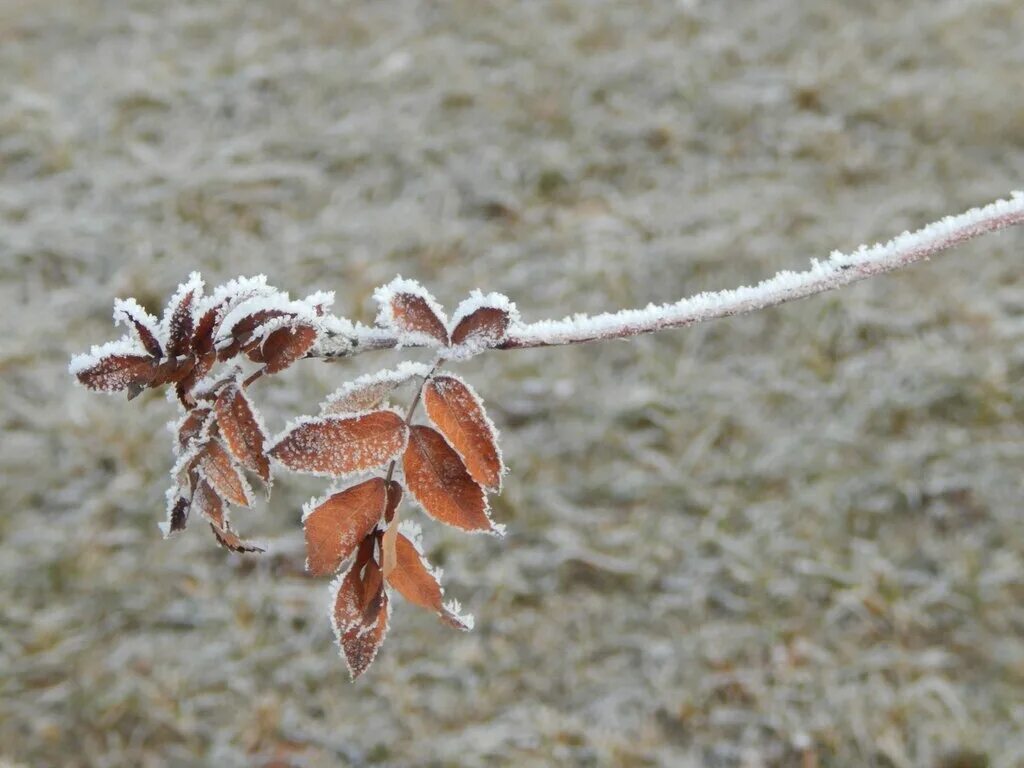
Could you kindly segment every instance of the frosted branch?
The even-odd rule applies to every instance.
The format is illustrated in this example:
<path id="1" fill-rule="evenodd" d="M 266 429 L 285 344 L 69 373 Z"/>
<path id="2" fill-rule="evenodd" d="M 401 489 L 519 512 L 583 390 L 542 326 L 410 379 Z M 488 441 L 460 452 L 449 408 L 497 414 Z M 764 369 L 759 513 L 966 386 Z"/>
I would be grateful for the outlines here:
<path id="1" fill-rule="evenodd" d="M 565 319 L 514 324 L 501 348 L 506 349 L 567 345 L 597 340 L 624 338 L 671 328 L 685 327 L 719 318 L 744 314 L 839 288 L 864 279 L 906 267 L 982 235 L 1024 223 L 1024 192 L 1015 191 L 1009 200 L 1001 200 L 930 224 L 912 233 L 905 232 L 886 243 L 860 247 L 848 255 L 835 250 L 827 261 L 812 260 L 810 268 L 801 272 L 783 271 L 755 286 L 744 286 L 718 292 L 704 292 L 673 303 L 588 316 L 580 314 Z M 376 329 L 365 329 L 366 333 L 347 340 L 337 352 L 327 351 L 327 356 L 355 354 L 361 351 L 394 347 L 399 340 Z"/>

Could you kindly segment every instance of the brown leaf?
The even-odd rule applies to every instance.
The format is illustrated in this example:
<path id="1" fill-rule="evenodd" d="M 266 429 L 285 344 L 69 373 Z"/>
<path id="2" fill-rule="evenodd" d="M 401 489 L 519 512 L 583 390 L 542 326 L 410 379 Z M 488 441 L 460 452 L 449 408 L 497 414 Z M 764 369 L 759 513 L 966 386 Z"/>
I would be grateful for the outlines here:
<path id="1" fill-rule="evenodd" d="M 334 476 L 340 476 L 381 466 L 401 453 L 406 444 L 408 429 L 402 417 L 391 411 L 376 411 L 361 416 L 349 417 L 329 416 L 302 420 L 275 443 L 268 453 L 293 471 Z"/>
<path id="2" fill-rule="evenodd" d="M 449 338 L 445 323 L 426 297 L 413 293 L 397 291 L 390 295 L 389 305 L 392 324 L 399 330 L 405 333 L 416 334 L 421 334 L 447 346 Z"/>
<path id="3" fill-rule="evenodd" d="M 195 326 L 193 315 L 193 309 L 202 292 L 202 283 L 197 273 L 193 273 L 188 283 L 182 284 L 168 306 L 166 319 L 168 331 L 167 352 L 169 356 L 180 356 L 188 353 Z"/>
<path id="4" fill-rule="evenodd" d="M 443 604 L 443 592 L 436 574 L 430 567 L 425 558 L 414 543 L 403 534 L 398 532 L 395 543 L 395 565 L 386 575 L 387 583 L 399 592 L 409 602 L 435 612 L 446 623 L 461 630 L 468 630 L 472 625 Z"/>
<path id="5" fill-rule="evenodd" d="M 403 487 L 397 482 L 392 480 L 388 483 L 387 490 L 387 503 L 384 518 L 386 522 L 390 523 L 394 517 L 403 495 Z"/>
<path id="6" fill-rule="evenodd" d="M 307 512 L 303 519 L 307 553 L 306 568 L 312 574 L 318 576 L 334 573 L 343 562 L 373 530 L 384 514 L 387 498 L 386 482 L 381 478 L 373 478 L 331 496 Z"/>
<path id="7" fill-rule="evenodd" d="M 229 329 L 227 334 L 231 337 L 230 343 L 224 346 L 219 346 L 217 354 L 219 360 L 224 361 L 236 356 L 249 341 L 253 333 L 262 325 L 275 318 L 288 317 L 293 317 L 295 313 L 273 309 L 262 309 L 254 312 L 241 318 Z M 218 335 L 224 336 L 222 328 Z"/>
<path id="8" fill-rule="evenodd" d="M 396 540 L 396 559 L 395 566 L 387 576 L 388 583 L 410 602 L 425 608 L 439 612 L 442 610 L 442 591 L 438 580 L 431 572 L 416 546 L 403 534 L 398 533 Z"/>
<path id="9" fill-rule="evenodd" d="M 327 415 L 359 413 L 379 407 L 386 397 L 395 389 L 411 379 L 425 374 L 430 369 L 425 366 L 418 367 L 410 365 L 396 370 L 382 371 L 376 374 L 361 377 L 342 386 L 328 397 L 321 407 L 322 414 Z"/>
<path id="10" fill-rule="evenodd" d="M 184 451 L 192 441 L 199 437 L 210 416 L 211 412 L 210 408 L 195 408 L 188 413 L 180 423 L 178 427 L 178 441 L 179 449 Z"/>
<path id="11" fill-rule="evenodd" d="M 452 343 L 457 346 L 466 343 L 476 346 L 489 348 L 498 346 L 505 340 L 510 321 L 510 315 L 506 310 L 496 307 L 488 307 L 484 306 L 477 309 L 459 321 L 452 333 Z"/>
<path id="12" fill-rule="evenodd" d="M 191 393 L 195 386 L 211 369 L 217 360 L 213 353 L 208 353 L 195 358 L 194 364 L 189 373 L 176 383 L 175 388 L 178 398 L 182 405 L 187 408 L 196 402 Z"/>
<path id="13" fill-rule="evenodd" d="M 388 595 L 381 582 L 373 592 L 373 585 L 364 583 L 363 570 L 372 571 L 372 537 L 370 553 L 368 558 L 361 557 L 365 547 L 360 547 L 360 554 L 344 576 L 336 580 L 332 622 L 342 653 L 353 679 L 361 675 L 370 665 L 376 656 L 387 632 L 390 610 Z"/>
<path id="14" fill-rule="evenodd" d="M 171 357 L 164 360 L 155 367 L 150 386 L 157 387 L 169 383 L 176 383 L 188 377 L 195 365 L 196 359 L 191 355 L 178 358 Z"/>
<path id="15" fill-rule="evenodd" d="M 225 300 L 207 310 L 197 322 L 191 343 L 192 349 L 200 359 L 212 356 L 216 360 L 216 353 L 214 342 L 221 311 L 229 300 Z"/>
<path id="16" fill-rule="evenodd" d="M 301 324 L 290 327 L 284 327 L 271 332 L 263 343 L 261 350 L 267 373 L 276 373 L 287 368 L 297 360 L 302 358 L 316 342 L 318 334 L 316 329 L 308 325 Z"/>
<path id="17" fill-rule="evenodd" d="M 479 398 L 466 384 L 456 377 L 448 375 L 439 375 L 430 380 L 424 388 L 424 403 L 428 416 L 464 460 L 466 467 L 473 479 L 488 489 L 499 490 L 504 469 L 498 448 L 496 431 L 486 414 Z"/>
<path id="18" fill-rule="evenodd" d="M 176 496 L 168 512 L 168 521 L 160 525 L 164 528 L 164 533 L 165 537 L 178 531 L 185 529 L 191 505 L 191 499 L 185 496 Z"/>
<path id="19" fill-rule="evenodd" d="M 211 529 L 218 543 L 225 548 L 233 552 L 240 553 L 251 553 L 264 552 L 264 549 L 241 538 L 229 526 L 221 527 L 211 523 Z"/>
<path id="20" fill-rule="evenodd" d="M 270 464 L 265 452 L 267 438 L 254 407 L 244 391 L 236 381 L 221 389 L 215 405 L 220 432 L 233 456 L 243 467 L 256 473 L 264 483 L 270 482 Z"/>
<path id="21" fill-rule="evenodd" d="M 244 478 L 223 446 L 217 440 L 212 440 L 204 446 L 200 455 L 199 466 L 211 486 L 224 501 L 237 506 L 248 507 L 252 504 L 251 493 Z"/>
<path id="22" fill-rule="evenodd" d="M 501 532 L 488 517 L 488 508 L 484 491 L 468 473 L 460 457 L 448 444 L 440 433 L 429 427 L 414 424 L 411 428 L 403 460 L 404 474 L 409 491 L 430 516 L 440 521 L 467 531 L 482 531 Z"/>
<path id="23" fill-rule="evenodd" d="M 148 356 L 129 354 L 111 354 L 96 359 L 87 367 L 73 371 L 77 378 L 85 386 L 96 391 L 115 392 L 127 389 L 131 398 L 138 394 L 151 381 L 155 367 L 154 359 Z"/>
<path id="24" fill-rule="evenodd" d="M 205 478 L 196 483 L 192 498 L 192 507 L 196 513 L 219 529 L 224 528 L 227 524 L 224 503 L 219 495 L 215 492 L 210 484 Z"/>
<path id="25" fill-rule="evenodd" d="M 163 351 L 157 333 L 157 320 L 150 315 L 133 299 L 116 300 L 114 312 L 115 321 L 123 321 L 132 326 L 144 348 L 152 357 L 159 358 L 163 356 Z"/>

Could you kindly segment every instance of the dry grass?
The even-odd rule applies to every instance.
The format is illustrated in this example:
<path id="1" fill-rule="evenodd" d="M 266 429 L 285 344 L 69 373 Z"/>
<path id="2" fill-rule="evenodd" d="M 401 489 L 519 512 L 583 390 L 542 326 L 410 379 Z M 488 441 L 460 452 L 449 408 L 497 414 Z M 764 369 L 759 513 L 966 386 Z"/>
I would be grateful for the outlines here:
<path id="1" fill-rule="evenodd" d="M 750 317 L 621 344 L 495 354 L 463 369 L 490 402 L 513 471 L 496 512 L 512 533 L 503 543 L 427 529 L 427 544 L 445 568 L 450 592 L 477 614 L 478 630 L 460 636 L 404 605 L 373 671 L 352 687 L 330 641 L 325 584 L 302 576 L 298 508 L 319 483 L 281 481 L 273 504 L 238 523 L 271 539 L 273 553 L 258 559 L 224 555 L 199 529 L 163 543 L 156 528 L 170 453 L 162 428 L 173 408 L 152 395 L 128 405 L 73 388 L 65 371 L 68 355 L 108 336 L 111 298 L 133 294 L 156 305 L 192 267 L 218 278 L 263 271 L 286 289 L 332 288 L 364 320 L 371 288 L 399 272 L 420 279 L 450 304 L 477 286 L 510 294 L 529 319 L 643 303 L 748 281 L 1003 195 L 1024 177 L 1024 6 L 1014 0 L 710 3 L 123 2 L 0 2 L 0 385 L 0 763 L 29 766 L 343 765 L 820 766 L 1018 766 L 1024 764 L 1024 567 L 1020 470 L 1024 452 L 1024 289 L 1019 231 L 986 239 L 903 275 Z M 255 394 L 275 425 L 374 360 L 352 366 L 308 364 Z"/>

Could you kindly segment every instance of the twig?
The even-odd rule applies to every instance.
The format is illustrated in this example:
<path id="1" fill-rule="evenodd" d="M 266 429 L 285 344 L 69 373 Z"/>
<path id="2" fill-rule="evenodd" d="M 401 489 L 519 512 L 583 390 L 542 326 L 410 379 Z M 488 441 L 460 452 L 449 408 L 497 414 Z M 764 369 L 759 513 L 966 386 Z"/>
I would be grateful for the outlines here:
<path id="1" fill-rule="evenodd" d="M 716 292 L 704 292 L 674 303 L 589 316 L 579 315 L 559 320 L 517 324 L 509 329 L 508 337 L 499 349 L 515 349 L 555 346 L 629 337 L 667 329 L 684 327 L 719 318 L 744 314 L 839 288 L 864 279 L 906 267 L 980 236 L 1024 223 L 1024 192 L 1015 191 L 1009 200 L 1001 200 L 956 216 L 948 216 L 912 233 L 906 232 L 884 244 L 863 246 L 848 255 L 835 251 L 826 262 L 813 260 L 810 269 L 802 272 L 783 271 L 753 287 L 747 286 Z M 357 333 L 336 351 L 320 352 L 321 357 L 346 357 L 365 351 L 394 348 L 399 340 L 376 328 L 357 328 Z"/>

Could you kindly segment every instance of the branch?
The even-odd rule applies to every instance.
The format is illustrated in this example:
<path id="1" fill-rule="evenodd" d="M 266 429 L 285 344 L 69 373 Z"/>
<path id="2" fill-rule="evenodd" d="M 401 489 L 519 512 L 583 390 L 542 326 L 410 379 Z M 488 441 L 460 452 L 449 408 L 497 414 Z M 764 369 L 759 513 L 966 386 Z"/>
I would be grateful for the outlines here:
<path id="1" fill-rule="evenodd" d="M 912 233 L 906 232 L 884 244 L 862 246 L 851 254 L 834 251 L 826 262 L 812 261 L 810 269 L 802 272 L 783 271 L 753 287 L 747 286 L 716 292 L 704 292 L 674 303 L 589 316 L 582 314 L 560 320 L 518 324 L 509 329 L 508 339 L 498 348 L 511 349 L 556 346 L 611 339 L 620 339 L 667 329 L 684 327 L 719 318 L 744 314 L 839 288 L 864 279 L 906 267 L 982 235 L 1024 223 L 1024 192 L 1014 191 L 1009 200 L 1002 200 L 932 223 Z M 355 334 L 344 340 L 338 350 L 321 350 L 319 357 L 347 356 L 376 349 L 394 348 L 399 339 L 377 328 L 357 327 Z"/>

